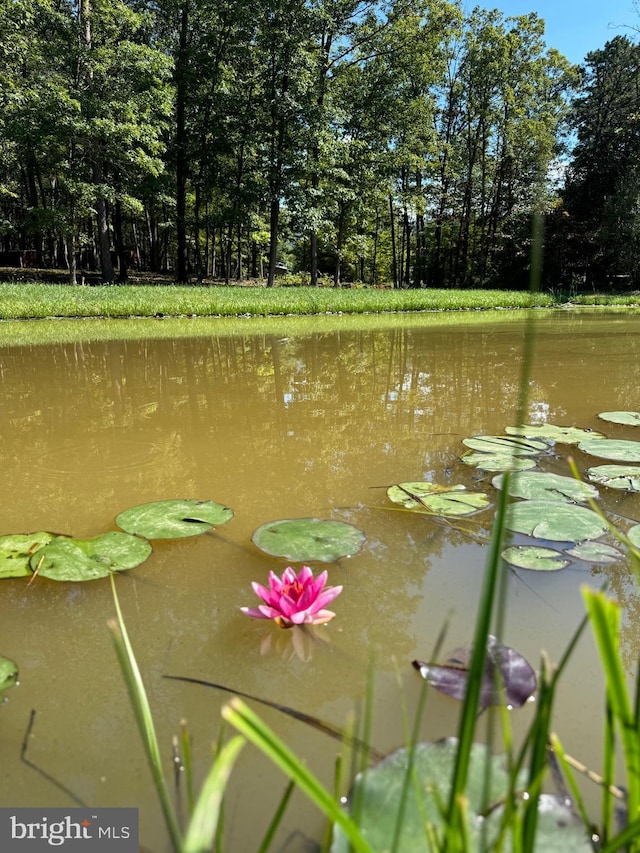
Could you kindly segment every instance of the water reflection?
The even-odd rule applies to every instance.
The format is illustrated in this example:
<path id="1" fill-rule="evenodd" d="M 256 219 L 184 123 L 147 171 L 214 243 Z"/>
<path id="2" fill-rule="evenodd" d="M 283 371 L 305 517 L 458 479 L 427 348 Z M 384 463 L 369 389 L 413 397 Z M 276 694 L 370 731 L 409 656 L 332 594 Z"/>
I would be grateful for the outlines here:
<path id="1" fill-rule="evenodd" d="M 284 320 L 273 330 L 220 332 L 215 320 L 194 338 L 148 337 L 5 347 L 0 353 L 3 387 L 1 463 L 4 474 L 3 533 L 49 530 L 88 537 L 113 528 L 116 514 L 133 504 L 180 497 L 216 500 L 235 509 L 235 519 L 213 534 L 182 541 L 156 543 L 148 562 L 117 580 L 126 616 L 166 744 L 182 716 L 188 717 L 198 744 L 199 772 L 204 772 L 224 698 L 161 678 L 166 674 L 200 677 L 295 707 L 340 725 L 364 691 L 370 650 L 377 649 L 376 745 L 383 750 L 401 742 L 402 714 L 395 673 L 406 679 L 408 704 L 418 690 L 409 661 L 427 657 L 448 614 L 450 646 L 468 642 L 480 589 L 491 511 L 451 524 L 408 516 L 387 505 L 383 488 L 394 482 L 427 480 L 491 491 L 490 481 L 459 462 L 464 435 L 500 432 L 516 417 L 524 321 L 429 322 L 409 317 L 383 323 L 341 318 L 312 331 L 288 333 Z M 13 805 L 65 804 L 65 798 L 19 763 L 19 748 L 31 707 L 38 707 L 39 728 L 33 755 L 97 805 L 141 805 L 144 845 L 162 851 L 165 839 L 105 625 L 114 612 L 107 583 L 72 585 L 3 581 L 0 599 L 0 652 L 19 662 L 22 684 L 2 711 L 0 801 Z M 557 314 L 540 322 L 529 391 L 530 418 L 598 429 L 597 411 L 637 407 L 640 343 L 637 320 L 619 315 L 589 317 Z M 329 567 L 329 584 L 344 584 L 333 622 L 310 633 L 257 625 L 239 612 L 251 594 L 250 583 L 285 565 L 252 547 L 250 533 L 269 520 L 301 516 L 342 519 L 367 531 L 364 552 Z M 635 585 L 624 567 L 592 570 L 586 566 L 549 577 L 512 574 L 506 641 L 535 662 L 542 646 L 557 660 L 582 616 L 579 586 L 586 580 L 598 585 L 604 572 L 625 606 L 624 639 L 628 664 L 638 655 L 640 606 Z M 567 750 L 598 766 L 596 729 L 600 713 L 593 649 L 585 640 L 567 677 L 567 700 L 559 710 L 559 725 L 570 719 Z M 246 758 L 228 822 L 234 849 L 255 849 L 256 828 L 243 819 L 243 808 L 261 797 L 268 821 L 270 781 L 257 794 L 255 779 L 268 778 Z M 275 716 L 268 719 L 330 781 L 334 748 Z M 457 707 L 444 697 L 434 697 L 426 724 L 430 737 L 453 733 Z M 639 519 L 638 495 L 606 497 L 611 510 Z M 617 437 L 635 437 L 621 426 Z"/>

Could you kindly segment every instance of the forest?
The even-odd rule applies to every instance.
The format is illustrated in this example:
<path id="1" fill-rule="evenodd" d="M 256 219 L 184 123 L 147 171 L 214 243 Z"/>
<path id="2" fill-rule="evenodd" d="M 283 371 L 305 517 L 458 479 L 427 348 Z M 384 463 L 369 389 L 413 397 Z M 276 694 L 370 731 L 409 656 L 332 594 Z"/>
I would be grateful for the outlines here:
<path id="1" fill-rule="evenodd" d="M 533 216 L 541 216 L 545 231 L 544 284 L 552 288 L 637 288 L 640 273 L 640 48 L 629 35 L 617 35 L 575 67 L 545 41 L 543 21 L 535 14 L 513 17 L 478 7 L 465 14 L 461 3 L 438 0 L 81 0 L 0 0 L 0 265 L 64 271 L 72 284 L 92 273 L 104 283 L 126 282 L 133 274 L 168 275 L 176 282 L 259 280 L 267 283 L 466 288 L 528 287 Z"/>

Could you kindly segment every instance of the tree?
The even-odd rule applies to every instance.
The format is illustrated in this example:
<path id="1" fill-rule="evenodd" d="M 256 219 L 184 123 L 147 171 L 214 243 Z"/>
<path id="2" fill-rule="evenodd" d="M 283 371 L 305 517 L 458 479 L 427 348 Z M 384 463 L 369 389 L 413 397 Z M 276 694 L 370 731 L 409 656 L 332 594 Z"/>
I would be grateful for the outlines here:
<path id="1" fill-rule="evenodd" d="M 563 197 L 573 249 L 562 271 L 566 277 L 577 274 L 593 285 L 622 276 L 637 284 L 639 280 L 638 234 L 640 227 L 638 159 L 640 155 L 640 47 L 623 36 L 617 36 L 601 49 L 587 54 L 582 74 L 582 90 L 572 105 L 572 123 L 577 139 L 567 171 Z"/>

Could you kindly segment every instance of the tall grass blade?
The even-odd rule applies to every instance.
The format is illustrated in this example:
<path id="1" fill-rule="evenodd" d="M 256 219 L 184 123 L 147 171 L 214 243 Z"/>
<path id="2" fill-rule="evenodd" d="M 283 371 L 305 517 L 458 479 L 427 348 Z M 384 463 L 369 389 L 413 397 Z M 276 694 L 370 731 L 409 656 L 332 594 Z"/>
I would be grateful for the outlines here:
<path id="1" fill-rule="evenodd" d="M 550 745 L 553 750 L 553 753 L 563 771 L 563 777 L 568 784 L 572 799 L 580 815 L 585 827 L 589 827 L 591 823 L 581 792 L 576 780 L 563 746 L 559 738 L 555 733 L 550 734 Z"/>
<path id="2" fill-rule="evenodd" d="M 537 826 L 539 814 L 538 803 L 547 764 L 547 750 L 550 737 L 551 725 L 551 717 L 554 695 L 554 686 L 548 661 L 544 655 L 542 661 L 537 702 L 537 710 L 530 734 L 530 753 L 527 792 L 529 797 L 526 803 L 524 818 L 522 825 L 522 853 L 533 853 L 535 847 Z"/>
<path id="3" fill-rule="evenodd" d="M 110 620 L 108 626 L 111 631 L 117 656 L 128 692 L 155 786 L 160 802 L 164 818 L 174 850 L 181 853 L 182 849 L 182 839 L 177 817 L 167 790 L 159 747 L 148 699 L 137 663 L 126 629 L 117 594 L 113 574 L 110 577 L 114 602 L 118 621 Z"/>
<path id="4" fill-rule="evenodd" d="M 477 713 L 486 659 L 488 638 L 501 568 L 501 554 L 505 528 L 504 523 L 508 500 L 508 486 L 509 472 L 506 472 L 504 488 L 500 493 L 484 578 L 474 636 L 472 654 L 465 698 L 462 709 L 458 731 L 458 747 L 447 812 L 444 853 L 452 853 L 460 849 L 461 834 L 464 830 L 460 805 L 463 801 L 469 767 L 471 750 L 474 739 Z"/>
<path id="5" fill-rule="evenodd" d="M 633 851 L 637 850 L 638 839 L 640 838 L 640 819 L 637 819 L 626 826 L 627 827 L 600 849 L 599 853 L 615 853 L 615 851 L 624 850 L 631 844 L 627 849 Z M 633 844 L 634 840 L 637 843 Z"/>
<path id="6" fill-rule="evenodd" d="M 278 827 L 283 817 L 292 794 L 295 788 L 295 783 L 291 780 L 287 786 L 271 821 L 258 851 L 258 853 L 266 853 L 270 847 Z"/>
<path id="7" fill-rule="evenodd" d="M 191 755 L 191 741 L 186 720 L 181 720 L 180 727 L 181 731 L 182 763 L 186 780 L 187 805 L 189 817 L 193 814 L 194 806 L 193 777 Z"/>
<path id="8" fill-rule="evenodd" d="M 184 853 L 207 853 L 211 848 L 217 829 L 221 806 L 229 777 L 240 750 L 245 742 L 241 736 L 235 736 L 219 752 L 205 781 L 198 798 L 191 818 L 182 849 Z"/>
<path id="9" fill-rule="evenodd" d="M 236 697 L 222 708 L 222 716 L 278 766 L 309 798 L 332 822 L 340 825 L 353 849 L 358 853 L 374 853 L 360 832 L 355 822 L 346 814 L 332 795 L 275 734 L 242 700 Z"/>
<path id="10" fill-rule="evenodd" d="M 615 723 L 619 727 L 625 761 L 629 818 L 633 823 L 638 819 L 640 806 L 640 739 L 636 724 L 636 710 L 627 691 L 625 672 L 619 650 L 619 633 L 620 609 L 616 602 L 608 598 L 603 593 L 584 588 L 583 593 L 605 674 L 607 697 Z M 640 840 L 631 848 L 637 850 L 640 846 Z"/>

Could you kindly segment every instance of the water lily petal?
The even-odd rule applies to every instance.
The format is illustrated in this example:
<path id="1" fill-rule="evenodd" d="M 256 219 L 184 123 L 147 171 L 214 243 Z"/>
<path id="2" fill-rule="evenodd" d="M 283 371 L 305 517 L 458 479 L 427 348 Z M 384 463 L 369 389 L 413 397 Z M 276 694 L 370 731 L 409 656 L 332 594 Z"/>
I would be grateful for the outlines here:
<path id="1" fill-rule="evenodd" d="M 282 577 L 282 584 L 292 584 L 296 582 L 297 576 L 295 572 L 292 567 L 287 567 L 284 571 Z"/>
<path id="2" fill-rule="evenodd" d="M 325 569 L 313 582 L 314 593 L 318 594 L 322 591 L 327 581 L 328 573 Z"/>
<path id="3" fill-rule="evenodd" d="M 271 615 L 268 615 L 262 612 L 259 608 L 245 607 L 241 607 L 240 610 L 247 615 L 255 618 L 264 619 L 268 619 L 275 618 Z"/>
<path id="4" fill-rule="evenodd" d="M 266 588 L 260 584 L 256 582 L 252 582 L 252 587 L 255 593 L 266 602 L 271 596 L 271 591 Z"/>
<path id="5" fill-rule="evenodd" d="M 274 592 L 278 594 L 281 592 L 282 586 L 282 580 L 272 571 L 270 571 L 269 576 L 269 581 L 270 589 Z"/>
<path id="6" fill-rule="evenodd" d="M 303 565 L 300 571 L 297 576 L 297 580 L 301 583 L 305 584 L 309 581 L 313 581 L 313 573 L 311 568 L 307 565 Z"/>
<path id="7" fill-rule="evenodd" d="M 331 611 L 327 610 L 322 610 L 317 613 L 313 615 L 312 619 L 310 621 L 311 624 L 316 625 L 323 624 L 331 620 L 335 617 L 335 613 Z"/>
<path id="8" fill-rule="evenodd" d="M 299 602 L 290 595 L 284 594 L 280 598 L 277 604 L 277 607 L 280 612 L 287 617 L 291 617 L 295 613 L 299 612 L 301 609 Z"/>
<path id="9" fill-rule="evenodd" d="M 330 587 L 325 590 L 318 597 L 310 607 L 309 609 L 313 614 L 320 610 L 327 604 L 334 600 L 342 591 L 344 587 L 340 586 Z"/>

